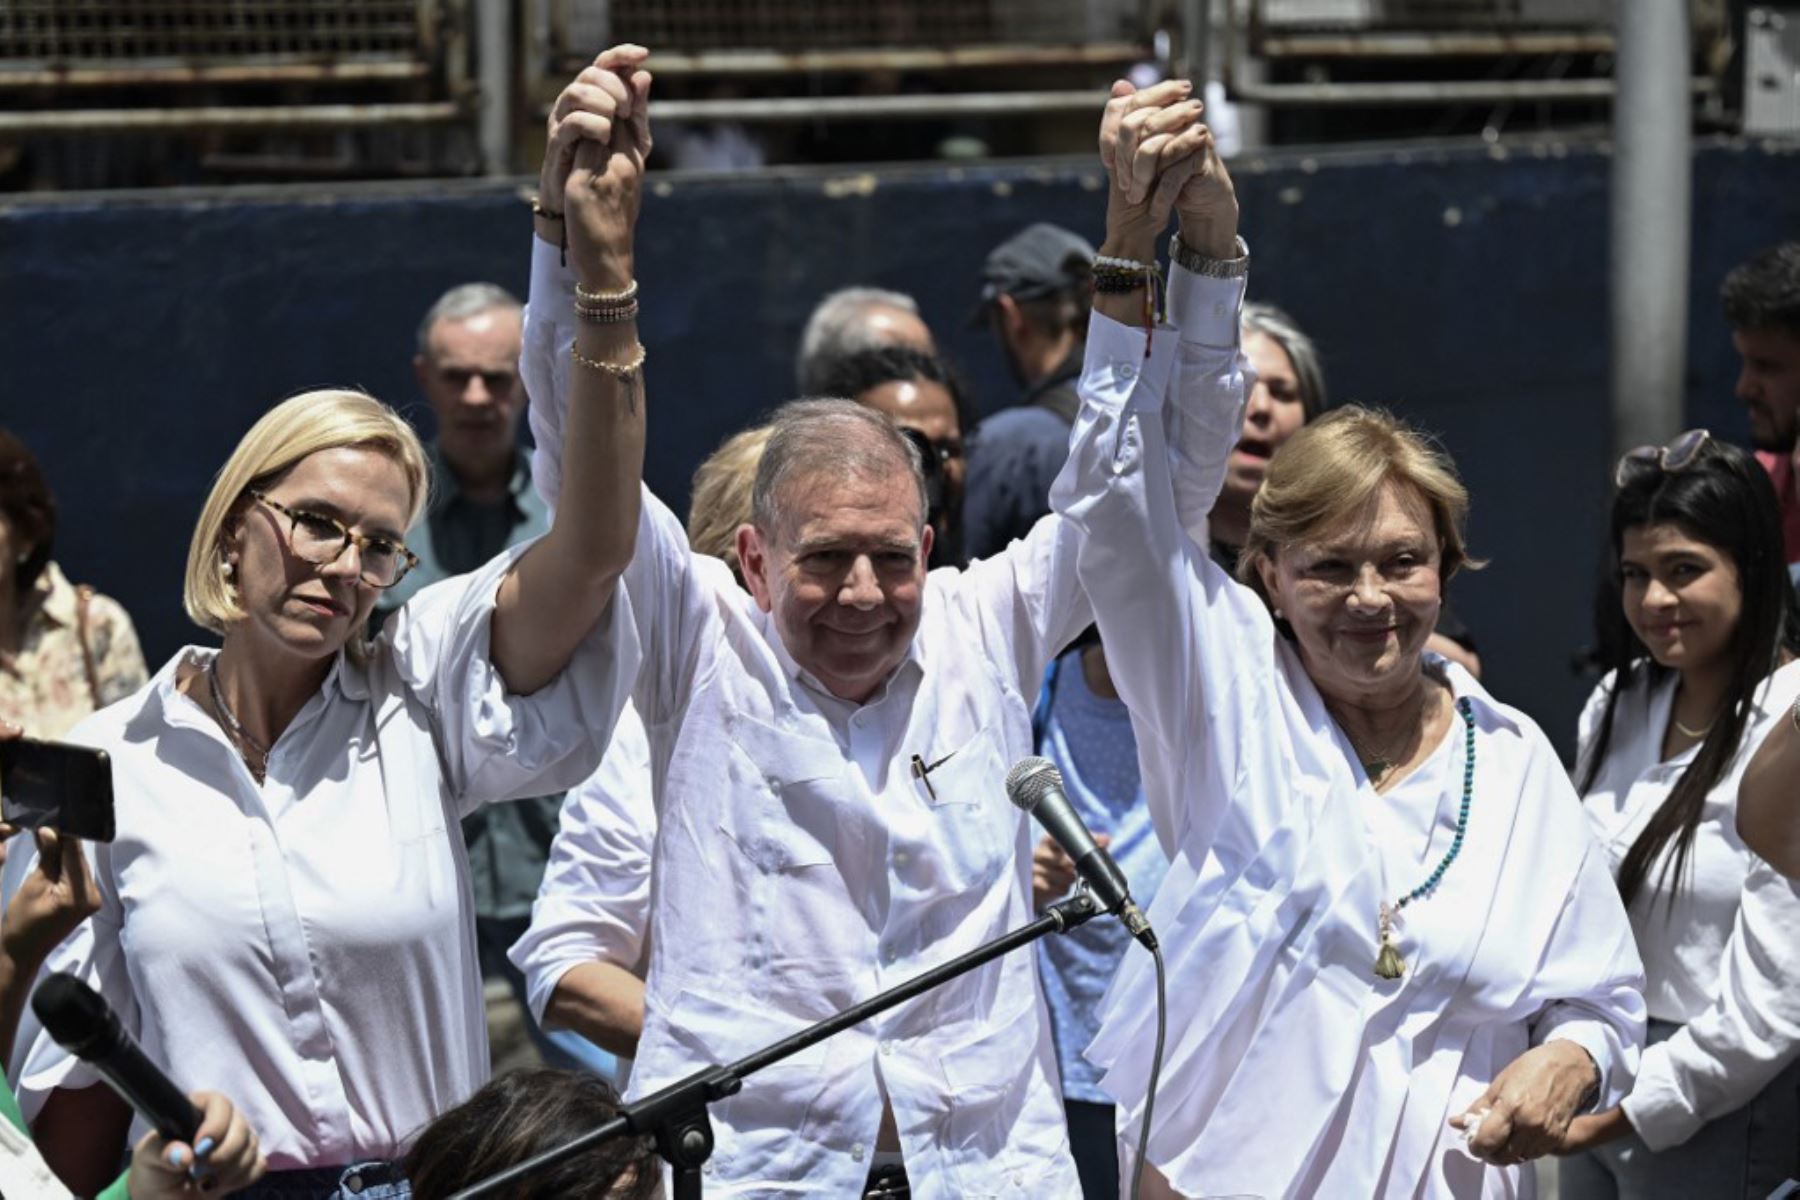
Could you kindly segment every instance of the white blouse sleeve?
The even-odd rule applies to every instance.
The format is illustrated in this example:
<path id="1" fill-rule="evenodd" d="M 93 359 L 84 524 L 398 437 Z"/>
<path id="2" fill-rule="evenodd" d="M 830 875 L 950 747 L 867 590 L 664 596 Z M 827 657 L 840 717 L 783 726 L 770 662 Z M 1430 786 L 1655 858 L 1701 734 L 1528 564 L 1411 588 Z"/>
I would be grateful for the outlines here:
<path id="1" fill-rule="evenodd" d="M 530 1009 L 539 1022 L 558 981 L 571 968 L 597 959 L 636 971 L 641 960 L 649 921 L 652 849 L 656 831 L 649 744 L 641 719 L 629 707 L 622 716 L 598 773 L 568 794 L 528 930 L 508 953 L 526 979 Z"/>
<path id="2" fill-rule="evenodd" d="M 538 691 L 524 696 L 509 692 L 491 657 L 491 625 L 500 585 L 515 563 L 535 542 L 508 549 L 478 571 L 433 584 L 408 601 L 390 621 L 375 649 L 377 676 L 386 663 L 431 716 L 442 769 L 462 816 L 485 803 L 543 795 L 575 786 L 598 766 L 619 713 L 628 699 L 639 660 L 629 600 L 621 590 L 557 677 Z"/>
<path id="3" fill-rule="evenodd" d="M 1654 1152 L 1682 1144 L 1705 1124 L 1748 1103 L 1800 1053 L 1800 885 L 1783 877 L 1759 859 L 1745 880 L 1737 917 L 1720 962 L 1718 993 L 1710 1005 L 1668 1039 L 1645 1049 L 1636 1087 L 1624 1101 L 1624 1112 L 1637 1132 Z"/>
<path id="4" fill-rule="evenodd" d="M 71 973 L 94 989 L 116 1014 L 125 1032 L 136 1039 L 140 1034 L 140 1016 L 121 941 L 122 908 L 112 879 L 110 846 L 90 844 L 90 862 L 100 900 L 100 909 L 51 953 L 37 979 L 40 983 L 52 973 Z M 29 1013 L 20 1031 L 22 1051 L 16 1092 L 28 1126 L 54 1088 L 80 1089 L 102 1082 L 99 1074 L 49 1036 Z"/>

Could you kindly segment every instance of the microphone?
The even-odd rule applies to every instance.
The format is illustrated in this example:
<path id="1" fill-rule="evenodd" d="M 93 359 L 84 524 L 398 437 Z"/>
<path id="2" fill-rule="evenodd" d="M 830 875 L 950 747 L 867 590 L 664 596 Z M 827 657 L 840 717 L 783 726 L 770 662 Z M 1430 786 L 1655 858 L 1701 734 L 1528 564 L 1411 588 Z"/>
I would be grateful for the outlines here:
<path id="1" fill-rule="evenodd" d="M 42 1025 L 60 1045 L 94 1067 L 108 1083 L 166 1139 L 191 1143 L 202 1123 L 202 1113 L 140 1049 L 102 997 L 78 977 L 53 973 L 32 995 L 31 1007 Z"/>
<path id="2" fill-rule="evenodd" d="M 1005 784 L 1009 798 L 1020 809 L 1030 814 L 1074 862 L 1077 872 L 1105 911 L 1118 914 L 1129 932 L 1148 949 L 1155 950 L 1159 944 L 1144 914 L 1130 898 L 1127 880 L 1106 850 L 1098 845 L 1065 794 L 1061 774 L 1050 760 L 1036 756 L 1022 759 L 1009 771 Z"/>

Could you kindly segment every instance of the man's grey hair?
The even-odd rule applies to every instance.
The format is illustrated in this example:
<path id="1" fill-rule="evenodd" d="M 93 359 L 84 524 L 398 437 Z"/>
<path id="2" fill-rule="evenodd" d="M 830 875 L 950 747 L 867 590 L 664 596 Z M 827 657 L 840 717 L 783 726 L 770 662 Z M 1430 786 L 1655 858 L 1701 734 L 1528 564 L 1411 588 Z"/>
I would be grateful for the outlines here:
<path id="1" fill-rule="evenodd" d="M 446 320 L 463 320 L 494 309 L 503 309 L 515 312 L 521 312 L 524 306 L 512 293 L 497 285 L 485 282 L 474 282 L 458 285 L 445 292 L 431 307 L 422 319 L 417 332 L 417 353 L 428 360 L 431 356 L 430 335 L 436 324 Z"/>
<path id="2" fill-rule="evenodd" d="M 1283 309 L 1268 303 L 1248 302 L 1242 308 L 1241 323 L 1243 331 L 1263 334 L 1279 345 L 1287 354 L 1293 366 L 1306 423 L 1316 419 L 1327 408 L 1327 396 L 1321 360 L 1313 341 Z"/>
<path id="3" fill-rule="evenodd" d="M 870 331 L 866 319 L 871 310 L 881 308 L 895 309 L 919 316 L 918 302 L 905 293 L 870 287 L 848 287 L 829 294 L 813 310 L 804 326 L 796 368 L 797 381 L 801 395 L 818 395 L 824 390 L 821 381 L 831 363 L 854 354 L 888 345 L 891 341 Z"/>
<path id="4" fill-rule="evenodd" d="M 789 402 L 776 410 L 768 423 L 770 433 L 757 469 L 752 494 L 752 521 L 765 535 L 778 536 L 786 532 L 783 498 L 792 495 L 795 483 L 822 477 L 882 480 L 897 468 L 910 473 L 917 495 L 920 530 L 927 519 L 928 502 L 920 450 L 885 413 L 844 399 L 805 399 Z"/>

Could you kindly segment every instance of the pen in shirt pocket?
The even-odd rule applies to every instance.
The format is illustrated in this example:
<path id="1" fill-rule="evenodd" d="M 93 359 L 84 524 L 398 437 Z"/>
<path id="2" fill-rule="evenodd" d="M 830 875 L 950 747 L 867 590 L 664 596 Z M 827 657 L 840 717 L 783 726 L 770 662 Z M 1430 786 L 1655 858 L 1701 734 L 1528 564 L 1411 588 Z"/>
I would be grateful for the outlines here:
<path id="1" fill-rule="evenodd" d="M 931 799 L 935 802 L 939 798 L 929 778 L 929 773 L 946 763 L 957 752 L 953 751 L 927 764 L 921 755 L 914 753 L 911 757 L 911 772 L 914 778 L 923 783 Z"/>

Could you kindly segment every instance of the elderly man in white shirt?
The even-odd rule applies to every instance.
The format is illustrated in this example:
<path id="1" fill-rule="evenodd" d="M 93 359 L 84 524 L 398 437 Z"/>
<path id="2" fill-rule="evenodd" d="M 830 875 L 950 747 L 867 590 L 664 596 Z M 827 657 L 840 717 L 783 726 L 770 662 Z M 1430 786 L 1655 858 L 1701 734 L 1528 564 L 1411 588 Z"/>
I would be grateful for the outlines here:
<path id="1" fill-rule="evenodd" d="M 779 411 L 757 481 L 754 521 L 738 532 L 747 596 L 721 562 L 693 555 L 672 514 L 648 495 L 625 591 L 644 663 L 633 698 L 648 730 L 659 815 L 646 1016 L 631 1094 L 641 1095 L 707 1064 L 730 1062 L 1031 920 L 1028 827 L 1000 787 L 1009 761 L 1031 753 L 1030 701 L 1047 660 L 1092 619 L 1073 572 L 1074 529 L 1051 517 L 1001 555 L 959 571 L 924 572 L 930 546 L 916 458 L 883 417 L 847 403 L 807 402 Z M 1045 1010 L 1029 955 L 1003 959 L 766 1070 L 711 1110 L 719 1144 L 709 1164 L 709 1189 L 742 1196 L 854 1195 L 880 1158 L 902 1159 L 917 1197 L 1076 1196 Z M 589 369 L 569 353 L 571 283 L 550 243 L 536 247 L 523 366 L 532 397 L 538 483 L 554 504 L 558 488 L 557 450 L 571 371 Z M 1182 82 L 1140 96 L 1132 132 L 1145 134 L 1123 160 L 1146 180 L 1173 180 L 1120 219 L 1163 220 L 1205 134 Z M 1143 355 L 1141 337 L 1099 318 L 1087 350 L 1106 386 L 1130 393 Z M 1195 312 L 1236 323 L 1236 286 L 1194 278 Z"/>

